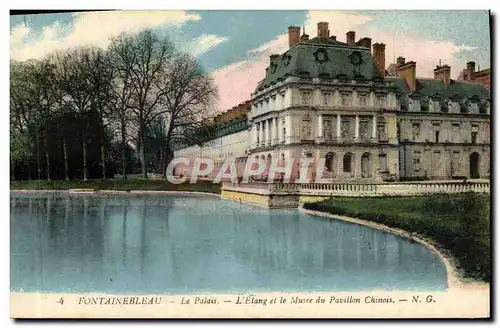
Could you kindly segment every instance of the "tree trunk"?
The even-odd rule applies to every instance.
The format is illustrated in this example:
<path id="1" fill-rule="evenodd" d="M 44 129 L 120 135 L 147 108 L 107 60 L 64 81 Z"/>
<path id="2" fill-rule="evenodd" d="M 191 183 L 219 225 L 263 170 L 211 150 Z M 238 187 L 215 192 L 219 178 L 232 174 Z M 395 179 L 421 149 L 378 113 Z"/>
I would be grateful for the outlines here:
<path id="1" fill-rule="evenodd" d="M 142 126 L 140 127 L 139 136 L 139 154 L 141 167 L 141 171 L 144 179 L 147 179 L 146 165 L 145 161 L 145 157 L 144 138 L 144 127 Z"/>
<path id="2" fill-rule="evenodd" d="M 158 169 L 156 173 L 161 174 L 163 170 L 164 162 L 164 158 L 163 160 L 164 154 L 163 147 L 161 147 L 160 150 L 158 166 Z"/>
<path id="3" fill-rule="evenodd" d="M 87 175 L 87 147 L 86 138 L 86 134 L 84 131 L 82 138 L 82 142 L 83 160 L 83 180 L 86 181 L 88 180 Z"/>
<path id="4" fill-rule="evenodd" d="M 39 144 L 39 134 L 37 130 L 36 135 L 36 144 L 37 162 L 37 167 L 38 179 L 40 182 L 41 176 L 40 157 Z"/>
<path id="5" fill-rule="evenodd" d="M 10 160 L 11 168 L 11 181 L 15 181 L 15 167 L 14 162 L 11 158 Z"/>
<path id="6" fill-rule="evenodd" d="M 46 171 L 47 181 L 51 181 L 50 171 L 51 171 L 50 161 L 50 157 L 48 143 L 47 139 L 48 139 L 46 135 L 45 134 L 44 141 L 45 151 L 46 167 Z"/>
<path id="7" fill-rule="evenodd" d="M 28 181 L 31 181 L 32 180 L 31 171 L 31 160 L 28 159 L 27 165 L 28 167 Z"/>
<path id="8" fill-rule="evenodd" d="M 63 155 L 64 159 L 65 175 L 65 180 L 68 181 L 69 181 L 68 163 L 67 148 L 67 144 L 65 136 L 64 135 L 62 140 L 63 146 Z"/>
<path id="9" fill-rule="evenodd" d="M 126 139 L 125 124 L 122 120 L 121 124 L 121 128 L 122 146 L 122 173 L 123 179 L 127 179 L 126 172 Z"/>
<path id="10" fill-rule="evenodd" d="M 105 141 L 101 140 L 101 161 L 102 175 L 102 179 L 103 181 L 106 180 L 106 160 L 105 151 L 104 142 Z"/>
<path id="11" fill-rule="evenodd" d="M 106 180 L 106 154 L 104 151 L 104 128 L 102 124 L 101 125 L 101 167 L 102 179 L 103 181 Z"/>

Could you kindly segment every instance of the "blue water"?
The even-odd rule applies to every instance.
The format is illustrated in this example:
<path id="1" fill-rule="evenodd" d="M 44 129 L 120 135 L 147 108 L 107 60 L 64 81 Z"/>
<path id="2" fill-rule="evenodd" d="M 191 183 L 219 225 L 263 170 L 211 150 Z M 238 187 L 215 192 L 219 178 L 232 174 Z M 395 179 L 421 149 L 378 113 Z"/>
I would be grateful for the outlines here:
<path id="1" fill-rule="evenodd" d="M 346 291 L 393 290 L 442 290 L 447 288 L 445 268 L 436 255 L 423 246 L 385 232 L 354 224 L 307 215 L 294 210 L 271 210 L 219 199 L 215 196 L 185 195 L 173 196 L 131 195 L 70 195 L 65 193 L 21 194 L 11 193 L 11 291 L 38 292 L 53 292 L 168 293 L 291 291 Z"/>

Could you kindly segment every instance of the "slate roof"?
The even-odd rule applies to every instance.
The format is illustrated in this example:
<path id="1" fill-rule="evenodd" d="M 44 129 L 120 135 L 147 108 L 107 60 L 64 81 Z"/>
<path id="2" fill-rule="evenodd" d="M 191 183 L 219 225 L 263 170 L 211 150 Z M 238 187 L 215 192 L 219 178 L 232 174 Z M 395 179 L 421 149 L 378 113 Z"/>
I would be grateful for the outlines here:
<path id="1" fill-rule="evenodd" d="M 375 65 L 371 54 L 370 49 L 355 45 L 350 45 L 331 39 L 324 40 L 316 38 L 306 41 L 300 42 L 278 57 L 274 59 L 267 70 L 265 78 L 258 85 L 256 91 L 280 81 L 288 76 L 307 77 L 311 77 L 347 79 L 365 79 L 370 80 L 381 75 Z M 357 62 L 355 58 L 357 56 L 362 60 Z"/>
<path id="2" fill-rule="evenodd" d="M 393 87 L 397 89 L 400 93 L 400 104 L 408 108 L 409 98 L 414 96 L 420 99 L 423 106 L 428 106 L 428 100 L 432 98 L 443 101 L 449 99 L 454 99 L 457 101 L 462 102 L 473 99 L 482 102 L 490 99 L 490 94 L 487 88 L 481 84 L 462 81 L 451 80 L 449 85 L 444 84 L 441 80 L 426 78 L 416 78 L 416 90 L 411 92 L 404 78 L 398 77 L 385 77 L 385 79 L 393 82 Z"/>

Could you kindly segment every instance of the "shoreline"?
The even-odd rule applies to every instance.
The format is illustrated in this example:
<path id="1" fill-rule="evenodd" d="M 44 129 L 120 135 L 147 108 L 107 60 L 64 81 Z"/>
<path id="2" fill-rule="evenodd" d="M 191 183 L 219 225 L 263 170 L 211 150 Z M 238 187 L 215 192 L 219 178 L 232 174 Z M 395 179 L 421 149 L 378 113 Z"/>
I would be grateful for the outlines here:
<path id="1" fill-rule="evenodd" d="M 117 194 L 130 195 L 153 194 L 193 194 L 208 195 L 215 196 L 220 198 L 221 195 L 216 193 L 203 192 L 199 191 L 177 191 L 155 190 L 132 190 L 128 191 L 120 190 L 104 190 L 82 189 L 63 189 L 59 190 L 39 189 L 10 189 L 10 192 L 23 193 L 58 193 L 81 194 Z"/>
<path id="2" fill-rule="evenodd" d="M 385 231 L 421 244 L 437 255 L 445 267 L 447 279 L 448 290 L 479 289 L 490 289 L 490 283 L 464 278 L 460 273 L 455 264 L 455 260 L 447 251 L 442 249 L 429 239 L 419 235 L 400 229 L 391 227 L 378 223 L 352 217 L 337 215 L 320 211 L 309 210 L 300 205 L 298 211 L 306 214 L 344 221 L 370 227 L 371 228 Z"/>

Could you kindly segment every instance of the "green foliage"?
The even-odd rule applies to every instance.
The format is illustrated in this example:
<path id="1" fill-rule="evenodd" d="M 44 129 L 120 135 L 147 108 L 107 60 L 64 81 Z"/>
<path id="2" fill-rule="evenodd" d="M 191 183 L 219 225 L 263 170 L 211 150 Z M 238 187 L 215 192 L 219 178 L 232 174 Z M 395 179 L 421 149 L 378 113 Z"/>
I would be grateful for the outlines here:
<path id="1" fill-rule="evenodd" d="M 412 233 L 417 233 L 433 240 L 449 251 L 455 258 L 466 276 L 472 278 L 487 281 L 491 281 L 490 208 L 490 199 L 488 194 L 471 193 L 408 197 L 339 198 L 334 198 L 318 203 L 304 204 L 305 208 L 322 211 L 334 214 L 349 216 L 384 224 L 391 227 L 399 228 Z"/>

